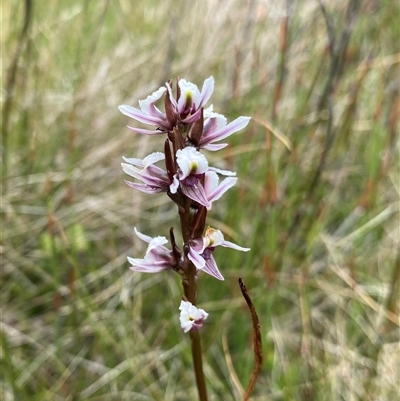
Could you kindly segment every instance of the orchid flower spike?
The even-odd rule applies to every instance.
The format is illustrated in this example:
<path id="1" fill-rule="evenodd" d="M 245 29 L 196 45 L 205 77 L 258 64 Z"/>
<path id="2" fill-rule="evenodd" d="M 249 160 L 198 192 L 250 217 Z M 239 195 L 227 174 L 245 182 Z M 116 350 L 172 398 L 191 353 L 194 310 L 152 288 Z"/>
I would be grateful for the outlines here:
<path id="1" fill-rule="evenodd" d="M 208 313 L 206 313 L 203 309 L 199 309 L 190 302 L 185 301 L 181 301 L 180 308 L 179 306 L 180 314 L 180 323 L 182 328 L 185 333 L 191 330 L 199 330 L 202 326 L 204 320 L 208 317 Z"/>

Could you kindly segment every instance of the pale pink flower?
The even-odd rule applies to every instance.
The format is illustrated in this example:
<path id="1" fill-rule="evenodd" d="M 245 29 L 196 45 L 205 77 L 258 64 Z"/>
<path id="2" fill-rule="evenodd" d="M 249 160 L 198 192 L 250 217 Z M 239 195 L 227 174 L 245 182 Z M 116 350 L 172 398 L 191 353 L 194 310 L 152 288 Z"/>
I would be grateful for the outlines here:
<path id="1" fill-rule="evenodd" d="M 179 149 L 176 155 L 178 168 L 178 172 L 175 176 L 176 180 L 170 187 L 171 193 L 176 193 L 180 182 L 181 191 L 188 197 L 204 206 L 209 207 L 210 205 L 208 201 L 202 185 L 200 179 L 203 174 L 209 170 L 208 162 L 205 156 L 199 152 L 193 147 L 189 146 L 181 150 Z"/>
<path id="2" fill-rule="evenodd" d="M 154 152 L 146 157 L 142 160 L 137 158 L 123 158 L 126 163 L 121 163 L 124 172 L 132 177 L 133 177 L 143 182 L 141 183 L 136 183 L 124 180 L 126 184 L 131 187 L 145 193 L 152 194 L 164 192 L 168 191 L 171 183 L 166 171 L 153 164 L 166 158 L 162 152 Z"/>
<path id="3" fill-rule="evenodd" d="M 196 307 L 190 302 L 182 300 L 179 308 L 180 312 L 180 323 L 182 328 L 185 333 L 191 330 L 199 330 L 202 326 L 204 320 L 207 319 L 208 315 L 204 310 Z"/>
<path id="4" fill-rule="evenodd" d="M 237 182 L 237 178 L 232 178 L 236 173 L 220 169 L 213 167 L 209 167 L 206 157 L 192 146 L 189 146 L 185 148 L 177 151 L 177 159 L 178 171 L 170 188 L 171 193 L 176 193 L 180 182 L 181 190 L 186 196 L 204 206 L 210 211 L 212 202 L 218 199 L 230 188 Z M 231 176 L 226 179 L 220 184 L 217 173 L 222 175 Z M 204 176 L 204 185 L 201 183 Z"/>
<path id="5" fill-rule="evenodd" d="M 138 237 L 149 244 L 144 258 L 142 259 L 128 257 L 127 259 L 131 265 L 130 269 L 138 272 L 153 273 L 157 273 L 165 270 L 174 268 L 178 262 L 172 251 L 163 246 L 169 242 L 165 237 L 159 236 L 152 238 L 139 232 L 134 228 L 135 232 Z"/>
<path id="6" fill-rule="evenodd" d="M 217 113 L 211 112 L 211 116 L 204 121 L 203 132 L 201 136 L 198 144 L 194 145 L 199 148 L 203 148 L 210 151 L 216 151 L 221 149 L 227 146 L 227 143 L 223 143 L 215 144 L 214 142 L 219 141 L 228 137 L 234 133 L 245 128 L 248 124 L 251 118 L 242 116 L 227 124 L 227 119 L 222 115 Z"/>
<path id="7" fill-rule="evenodd" d="M 179 118 L 182 123 L 192 123 L 198 120 L 201 114 L 201 110 L 210 98 L 214 90 L 214 78 L 211 76 L 204 81 L 201 93 L 196 85 L 183 79 L 178 80 L 178 85 L 180 94 L 178 99 L 175 99 L 172 93 L 172 88 L 168 83 L 166 84 L 170 100 Z"/>
<path id="8" fill-rule="evenodd" d="M 202 270 L 220 280 L 224 280 L 224 279 L 218 268 L 212 253 L 217 246 L 221 246 L 231 248 L 237 250 L 246 252 L 250 250 L 250 248 L 244 248 L 225 240 L 221 231 L 208 227 L 205 236 L 195 239 L 189 240 L 189 250 L 188 257 L 193 263 L 197 269 Z"/>
<path id="9" fill-rule="evenodd" d="M 139 129 L 129 126 L 127 127 L 137 133 L 148 135 L 155 135 L 162 134 L 164 131 L 169 129 L 169 123 L 166 114 L 158 109 L 155 104 L 163 95 L 166 91 L 166 87 L 161 87 L 150 95 L 144 100 L 139 101 L 140 110 L 134 107 L 127 105 L 118 106 L 121 113 L 142 123 L 152 125 L 157 127 L 160 129 L 154 130 Z"/>
<path id="10" fill-rule="evenodd" d="M 146 98 L 146 99 L 138 101 L 140 109 L 127 105 L 118 106 L 121 113 L 142 123 L 158 127 L 154 130 L 142 129 L 128 126 L 129 129 L 139 134 L 152 135 L 157 135 L 162 134 L 171 130 L 173 125 L 165 112 L 161 111 L 155 104 L 168 90 L 168 96 L 172 107 L 171 114 L 176 117 L 171 119 L 183 123 L 190 124 L 198 120 L 201 115 L 201 111 L 213 92 L 214 88 L 214 79 L 212 76 L 205 80 L 201 92 L 199 90 L 196 85 L 183 79 L 178 80 L 179 93 L 180 93 L 178 100 L 174 98 L 171 87 L 168 82 L 165 87 L 161 87 Z"/>

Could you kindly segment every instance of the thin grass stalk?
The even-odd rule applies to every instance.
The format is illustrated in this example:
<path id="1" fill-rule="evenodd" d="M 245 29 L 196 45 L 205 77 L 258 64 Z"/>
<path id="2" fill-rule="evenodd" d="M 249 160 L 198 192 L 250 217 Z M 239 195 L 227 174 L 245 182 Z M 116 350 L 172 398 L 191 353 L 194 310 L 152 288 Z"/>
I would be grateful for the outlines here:
<path id="1" fill-rule="evenodd" d="M 278 106 L 281 96 L 284 83 L 285 74 L 286 66 L 286 57 L 288 46 L 289 17 L 289 0 L 286 3 L 286 14 L 283 18 L 281 22 L 280 40 L 279 47 L 279 66 L 277 70 L 277 78 L 274 92 L 272 110 L 272 123 L 277 119 Z"/>
<path id="2" fill-rule="evenodd" d="M 26 43 L 29 39 L 29 31 L 33 14 L 33 4 L 32 0 L 25 0 L 25 12 L 24 21 L 12 61 L 8 70 L 7 75 L 5 89 L 5 100 L 3 108 L 2 119 L 2 159 L 3 163 L 2 168 L 3 168 L 2 175 L 5 179 L 7 177 L 8 165 L 8 148 L 9 120 L 12 108 L 13 100 L 13 94 L 19 63 L 20 57 Z M 6 193 L 6 188 L 4 185 L 3 189 Z"/>
<path id="3" fill-rule="evenodd" d="M 346 12 L 346 20 L 351 26 L 345 28 L 341 37 L 340 43 L 337 45 L 337 39 L 334 32 L 332 19 L 329 15 L 323 2 L 319 0 L 320 7 L 326 26 L 328 41 L 328 47 L 330 58 L 329 72 L 323 93 L 319 102 L 318 109 L 320 112 L 326 107 L 328 110 L 328 117 L 325 140 L 319 161 L 313 172 L 304 196 L 303 204 L 307 205 L 311 203 L 319 185 L 321 176 L 326 164 L 329 152 L 332 150 L 335 139 L 333 98 L 335 85 L 337 85 L 341 69 L 339 69 L 339 60 L 345 56 L 350 37 L 352 33 L 360 4 L 358 0 L 349 0 Z M 278 266 L 282 261 L 284 250 L 290 239 L 293 235 L 296 229 L 301 223 L 303 219 L 309 217 L 307 227 L 311 226 L 313 222 L 313 218 L 318 208 L 318 202 L 314 202 L 313 212 L 308 214 L 303 208 L 299 208 L 296 213 L 288 230 L 288 233 L 280 251 L 278 258 Z"/>
<path id="4" fill-rule="evenodd" d="M 376 332 L 375 340 L 373 345 L 372 354 L 370 357 L 374 364 L 374 367 L 368 370 L 367 378 L 364 383 L 364 392 L 363 399 L 370 399 L 369 395 L 376 393 L 375 383 L 374 379 L 378 376 L 378 371 L 377 367 L 380 354 L 385 343 L 384 337 L 394 325 L 394 323 L 384 317 L 379 323 L 379 327 L 377 327 Z M 392 270 L 389 291 L 384 304 L 385 310 L 395 313 L 395 298 L 398 293 L 396 295 L 396 289 L 400 276 L 400 251 L 399 251 Z"/>
<path id="5" fill-rule="evenodd" d="M 246 22 L 243 28 L 241 37 L 242 39 L 240 45 L 236 47 L 235 56 L 235 63 L 233 72 L 232 83 L 232 97 L 236 100 L 240 95 L 240 85 L 242 68 L 245 55 L 248 51 L 248 47 L 247 47 L 250 42 L 252 34 L 252 30 L 254 30 L 254 25 L 253 16 L 255 12 L 256 1 L 250 0 L 248 6 L 246 17 Z"/>

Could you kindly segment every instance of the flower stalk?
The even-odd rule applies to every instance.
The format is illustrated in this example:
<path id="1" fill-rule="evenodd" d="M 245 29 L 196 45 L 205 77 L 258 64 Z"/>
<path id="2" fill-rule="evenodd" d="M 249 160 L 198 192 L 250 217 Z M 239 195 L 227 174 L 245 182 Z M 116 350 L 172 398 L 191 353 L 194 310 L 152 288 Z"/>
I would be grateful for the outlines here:
<path id="1" fill-rule="evenodd" d="M 192 262 L 188 258 L 189 247 L 185 245 L 189 243 L 191 227 L 190 199 L 186 197 L 185 207 L 180 209 L 181 227 L 184 244 L 184 258 L 186 267 L 186 273 L 182 281 L 184 292 L 184 298 L 194 306 L 196 306 L 197 283 L 196 268 Z M 191 329 L 190 334 L 192 355 L 197 387 L 198 390 L 199 400 L 204 401 L 208 401 L 205 381 L 203 370 L 202 354 L 201 339 L 199 331 Z"/>
<path id="2" fill-rule="evenodd" d="M 122 113 L 142 123 L 154 126 L 153 130 L 132 127 L 128 126 L 134 132 L 145 135 L 165 135 L 164 152 L 154 152 L 143 159 L 125 158 L 122 167 L 125 173 L 140 182 L 125 181 L 128 186 L 147 194 L 165 193 L 177 205 L 180 222 L 183 244 L 181 248 L 176 243 L 173 228 L 170 229 L 171 250 L 164 246 L 169 241 L 164 237 L 150 237 L 135 230 L 136 236 L 149 244 L 144 259 L 127 257 L 133 271 L 156 273 L 166 270 L 172 270 L 181 275 L 182 281 L 183 293 L 180 309 L 180 323 L 184 332 L 190 332 L 192 354 L 199 399 L 203 401 L 207 400 L 206 384 L 203 371 L 201 341 L 199 331 L 208 315 L 204 310 L 197 308 L 197 285 L 200 271 L 202 271 L 220 280 L 224 279 L 212 254 L 218 245 L 245 252 L 249 250 L 225 240 L 221 231 L 206 226 L 207 212 L 212 209 L 212 204 L 237 182 L 236 173 L 210 166 L 202 150 L 216 151 L 227 146 L 227 143 L 215 143 L 248 126 L 249 117 L 240 117 L 228 124 L 224 116 L 214 112 L 212 107 L 204 108 L 214 89 L 214 77 L 205 80 L 201 92 L 194 84 L 182 79 L 178 80 L 174 98 L 171 80 L 144 100 L 139 101 L 140 109 L 126 105 L 118 107 Z M 165 112 L 161 111 L 155 104 L 165 95 L 164 102 Z M 156 164 L 164 161 L 165 169 Z M 219 176 L 225 177 L 221 182 Z"/>

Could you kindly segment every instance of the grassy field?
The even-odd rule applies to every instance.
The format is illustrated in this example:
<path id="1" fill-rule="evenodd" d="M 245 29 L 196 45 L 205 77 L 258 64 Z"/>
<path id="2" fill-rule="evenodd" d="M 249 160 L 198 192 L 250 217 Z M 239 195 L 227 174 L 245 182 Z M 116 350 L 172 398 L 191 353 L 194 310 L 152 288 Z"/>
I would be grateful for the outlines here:
<path id="1" fill-rule="evenodd" d="M 133 227 L 149 235 L 168 235 L 169 226 L 179 227 L 176 207 L 164 195 L 152 196 L 133 191 L 123 183 L 122 157 L 142 157 L 163 147 L 163 138 L 139 136 L 125 128 L 130 121 L 117 110 L 119 104 L 135 105 L 170 78 L 183 77 L 199 85 L 212 74 L 217 86 L 210 103 L 231 121 L 240 115 L 253 117 L 247 129 L 229 138 L 230 147 L 208 155 L 212 165 L 237 171 L 240 183 L 216 203 L 209 215 L 209 224 L 222 230 L 231 241 L 252 249 L 246 254 L 221 248 L 214 255 L 226 280 L 222 283 L 205 274 L 200 275 L 199 306 L 211 314 L 202 330 L 205 372 L 210 400 L 240 400 L 253 368 L 251 320 L 237 282 L 239 275 L 245 281 L 260 318 L 264 356 L 262 369 L 252 400 L 394 401 L 399 390 L 400 360 L 399 323 L 399 147 L 398 126 L 400 103 L 399 3 L 393 0 L 223 1 L 146 0 L 37 2 L 12 0 L 2 2 L 2 150 L 1 399 L 5 401 L 197 400 L 188 336 L 179 327 L 178 308 L 182 293 L 179 277 L 172 273 L 149 275 L 131 272 L 125 257 L 144 255 L 145 245 L 133 235 Z"/>

